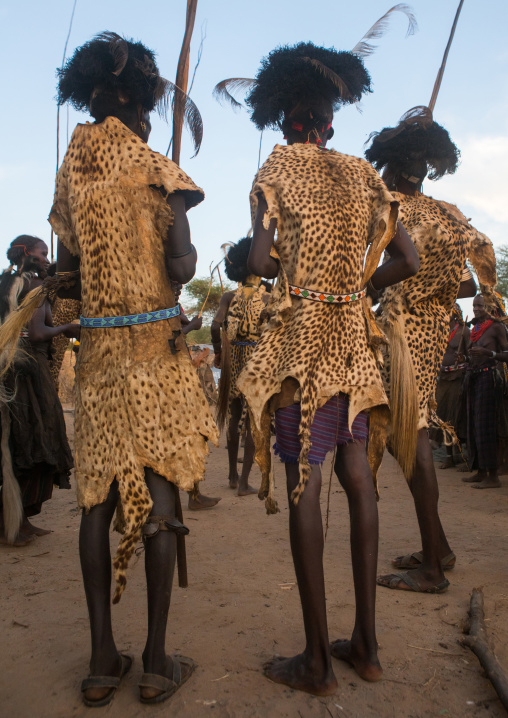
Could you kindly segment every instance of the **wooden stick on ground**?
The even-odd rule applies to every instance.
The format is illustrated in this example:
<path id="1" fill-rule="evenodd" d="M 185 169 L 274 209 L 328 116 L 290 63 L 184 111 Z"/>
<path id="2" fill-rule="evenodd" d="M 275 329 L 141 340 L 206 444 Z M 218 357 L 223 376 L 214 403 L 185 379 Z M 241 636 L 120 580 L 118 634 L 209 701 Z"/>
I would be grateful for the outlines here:
<path id="1" fill-rule="evenodd" d="M 469 617 L 469 622 L 468 635 L 463 636 L 460 640 L 463 645 L 471 649 L 477 657 L 487 676 L 496 691 L 503 706 L 508 710 L 508 680 L 506 675 L 503 671 L 495 655 L 488 645 L 488 639 L 484 622 L 484 598 L 482 589 L 474 588 L 471 595 L 470 608 L 468 613 Z"/>

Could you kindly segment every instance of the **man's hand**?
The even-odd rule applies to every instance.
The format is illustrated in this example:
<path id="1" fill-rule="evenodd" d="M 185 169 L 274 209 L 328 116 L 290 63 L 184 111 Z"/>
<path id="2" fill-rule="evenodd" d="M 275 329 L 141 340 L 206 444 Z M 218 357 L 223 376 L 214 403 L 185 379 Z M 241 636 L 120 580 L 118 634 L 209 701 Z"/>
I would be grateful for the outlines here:
<path id="1" fill-rule="evenodd" d="M 214 355 L 214 359 L 213 363 L 214 367 L 220 369 L 221 363 L 221 351 L 217 352 L 216 351 Z"/>
<path id="2" fill-rule="evenodd" d="M 469 351 L 469 354 L 474 357 L 487 356 L 492 356 L 493 351 L 482 347 L 474 346 L 476 347 L 472 347 Z"/>
<path id="3" fill-rule="evenodd" d="M 81 328 L 79 324 L 75 324 L 69 323 L 65 327 L 62 333 L 68 338 L 78 339 L 79 341 Z"/>

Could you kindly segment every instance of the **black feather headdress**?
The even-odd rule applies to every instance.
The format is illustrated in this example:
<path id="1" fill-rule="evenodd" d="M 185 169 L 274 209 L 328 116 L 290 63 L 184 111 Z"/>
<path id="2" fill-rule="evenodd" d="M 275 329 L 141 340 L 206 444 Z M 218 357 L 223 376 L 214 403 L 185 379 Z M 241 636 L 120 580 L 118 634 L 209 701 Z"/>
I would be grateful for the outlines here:
<path id="1" fill-rule="evenodd" d="M 163 119 L 167 119 L 168 111 L 173 105 L 176 97 L 181 97 L 185 104 L 184 118 L 192 136 L 197 153 L 201 144 L 203 132 L 201 116 L 196 106 L 180 88 L 160 75 L 155 60 L 155 54 L 141 43 L 126 39 L 113 32 L 106 31 L 98 35 L 75 51 L 64 67 L 56 70 L 59 79 L 57 101 L 59 105 L 69 102 L 75 109 L 89 111 L 92 116 L 99 120 L 104 119 L 104 114 L 102 98 L 110 97 L 116 100 L 120 92 L 128 102 L 142 107 L 149 111 L 156 109 Z"/>
<path id="2" fill-rule="evenodd" d="M 416 174 L 417 179 L 423 179 L 427 170 L 429 179 L 436 180 L 447 174 L 453 174 L 458 167 L 460 152 L 445 129 L 433 120 L 432 113 L 428 107 L 418 106 L 405 113 L 396 127 L 386 128 L 371 134 L 367 142 L 371 143 L 365 154 L 366 159 L 378 170 L 388 167 L 392 176 L 411 175 Z"/>
<path id="3" fill-rule="evenodd" d="M 260 131 L 268 127 L 278 128 L 290 112 L 294 114 L 295 108 L 306 109 L 310 107 L 327 108 L 329 113 L 341 105 L 358 102 L 364 93 L 371 91 L 370 77 L 363 64 L 362 58 L 372 54 L 376 48 L 368 41 L 381 38 L 387 29 L 390 18 L 397 12 L 403 13 L 408 19 L 407 35 L 413 34 L 417 27 L 415 18 L 409 6 L 404 3 L 399 3 L 388 10 L 368 31 L 350 52 L 319 47 L 310 42 L 277 48 L 262 60 L 261 67 L 256 78 L 232 78 L 221 81 L 214 89 L 214 97 L 220 102 L 225 101 L 235 109 L 242 107 L 242 103 L 236 99 L 235 94 L 249 92 L 245 102 L 251 109 L 251 118 Z"/>

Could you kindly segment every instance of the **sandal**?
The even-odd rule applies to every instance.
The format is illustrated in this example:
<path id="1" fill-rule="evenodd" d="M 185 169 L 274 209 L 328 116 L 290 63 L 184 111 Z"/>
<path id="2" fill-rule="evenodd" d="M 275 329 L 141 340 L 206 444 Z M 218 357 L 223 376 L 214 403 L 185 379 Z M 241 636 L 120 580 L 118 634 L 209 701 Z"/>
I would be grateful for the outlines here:
<path id="1" fill-rule="evenodd" d="M 420 586 L 410 571 L 405 573 L 400 573 L 390 574 L 384 577 L 380 576 L 377 578 L 376 583 L 381 586 L 397 590 L 407 590 L 400 587 L 401 582 L 409 588 L 410 591 L 435 594 L 442 593 L 448 589 L 450 582 L 446 579 L 434 586 L 425 589 Z M 382 580 L 386 578 L 386 582 Z"/>
<path id="2" fill-rule="evenodd" d="M 120 654 L 121 662 L 121 669 L 120 676 L 90 676 L 82 681 L 81 690 L 83 694 L 83 701 L 86 706 L 91 707 L 102 707 L 108 705 L 113 699 L 117 689 L 119 687 L 121 680 L 131 668 L 134 659 L 129 655 L 125 654 Z M 102 698 L 97 700 L 92 700 L 86 697 L 85 692 L 93 688 L 110 688 L 109 692 Z"/>
<path id="3" fill-rule="evenodd" d="M 195 669 L 197 664 L 190 658 L 177 654 L 171 656 L 173 663 L 173 669 L 172 678 L 156 674 L 144 673 L 139 683 L 140 695 L 140 702 L 147 704 L 155 704 L 163 702 L 169 698 L 188 680 Z M 147 697 L 143 695 L 143 688 L 148 688 L 161 691 L 154 696 Z M 182 667 L 187 668 L 186 672 L 182 672 Z"/>
<path id="4" fill-rule="evenodd" d="M 423 553 L 419 551 L 403 556 L 397 557 L 391 562 L 394 567 L 399 569 L 410 570 L 418 568 L 423 562 Z M 442 570 L 451 570 L 455 567 L 456 559 L 456 555 L 452 552 L 440 560 Z"/>

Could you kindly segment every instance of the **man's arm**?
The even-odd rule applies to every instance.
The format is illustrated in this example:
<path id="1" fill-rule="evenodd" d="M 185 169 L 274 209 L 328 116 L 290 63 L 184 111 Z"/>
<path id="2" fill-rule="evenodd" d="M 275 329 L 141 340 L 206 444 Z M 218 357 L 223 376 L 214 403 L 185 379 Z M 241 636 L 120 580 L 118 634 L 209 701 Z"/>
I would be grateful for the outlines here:
<path id="1" fill-rule="evenodd" d="M 486 358 L 491 358 L 501 362 L 508 363 L 508 337 L 504 326 L 498 323 L 494 325 L 494 340 L 496 344 L 496 350 L 493 350 L 478 346 L 474 346 L 469 350 L 469 354 L 474 357 L 484 356 Z"/>
<path id="2" fill-rule="evenodd" d="M 269 279 L 277 277 L 279 266 L 279 262 L 270 256 L 270 251 L 273 245 L 277 223 L 276 219 L 272 218 L 267 230 L 263 225 L 263 220 L 268 207 L 267 203 L 263 195 L 258 195 L 258 205 L 255 218 L 252 243 L 248 260 L 248 267 L 251 272 L 257 276 L 264 277 Z"/>
<path id="3" fill-rule="evenodd" d="M 194 275 L 197 261 L 197 252 L 190 240 L 190 229 L 186 212 L 184 194 L 177 192 L 168 196 L 167 201 L 173 212 L 174 218 L 173 224 L 168 229 L 167 234 L 163 243 L 164 247 L 167 273 L 170 278 L 182 284 L 189 282 Z"/>
<path id="4" fill-rule="evenodd" d="M 57 248 L 57 273 L 62 274 L 76 272 L 75 276 L 75 282 L 74 286 L 67 289 L 60 289 L 58 292 L 58 296 L 62 298 L 81 300 L 81 283 L 79 271 L 80 267 L 80 260 L 79 256 L 73 255 L 61 241 L 58 241 Z"/>
<path id="5" fill-rule="evenodd" d="M 227 315 L 231 301 L 234 295 L 234 292 L 225 292 L 221 298 L 217 312 L 211 324 L 211 338 L 215 356 L 214 360 L 214 364 L 217 368 L 220 367 L 221 347 L 221 328 Z"/>
<path id="6" fill-rule="evenodd" d="M 371 278 L 370 283 L 375 290 L 380 290 L 392 285 L 396 284 L 414 275 L 418 272 L 420 265 L 419 257 L 413 242 L 403 225 L 398 221 L 395 235 L 386 248 L 390 258 L 376 269 Z"/>

